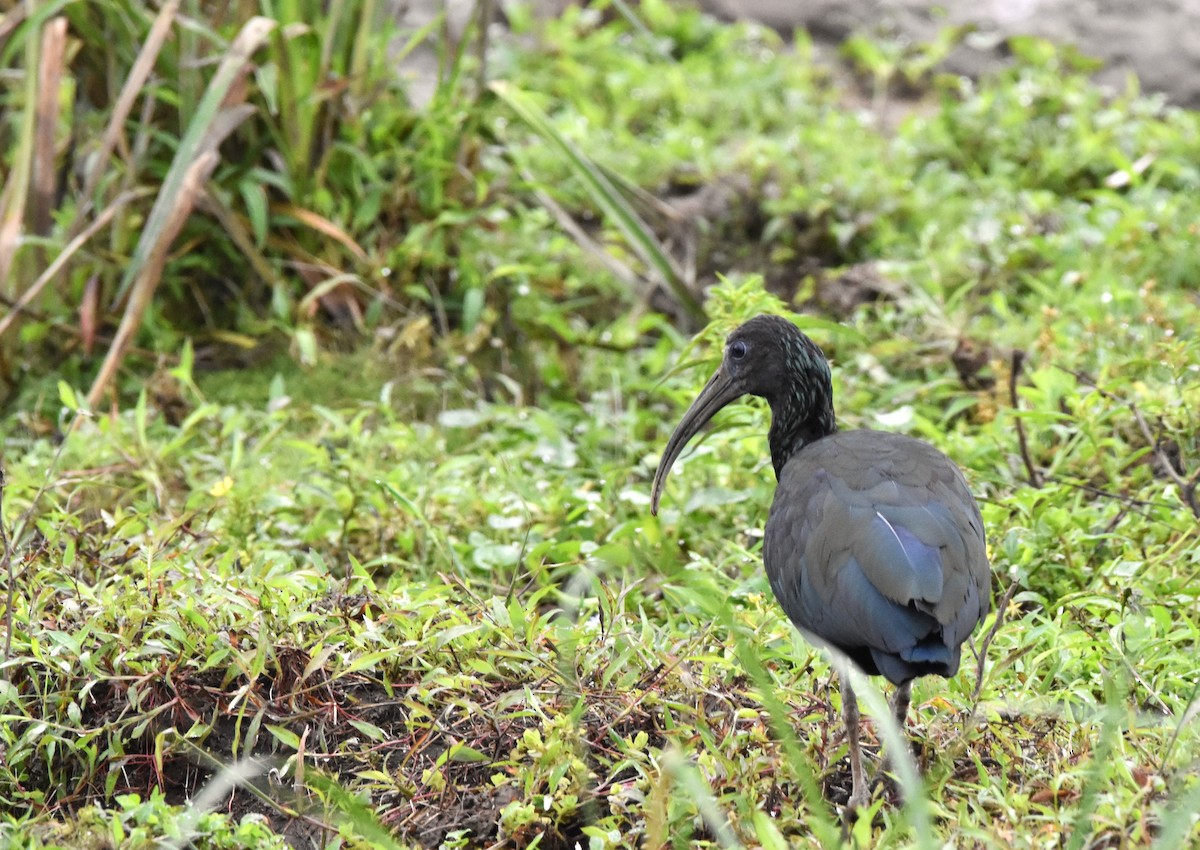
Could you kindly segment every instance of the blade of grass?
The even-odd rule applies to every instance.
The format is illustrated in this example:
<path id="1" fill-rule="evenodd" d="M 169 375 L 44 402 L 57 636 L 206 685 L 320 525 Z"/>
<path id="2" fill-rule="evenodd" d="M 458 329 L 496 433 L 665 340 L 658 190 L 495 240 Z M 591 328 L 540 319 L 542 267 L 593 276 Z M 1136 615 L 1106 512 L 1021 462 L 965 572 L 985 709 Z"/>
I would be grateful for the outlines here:
<path id="1" fill-rule="evenodd" d="M 0 17 L 0 48 L 4 47 L 7 39 L 25 19 L 27 9 L 22 5 L 17 5 L 5 13 L 3 17 Z"/>
<path id="2" fill-rule="evenodd" d="M 110 119 L 101 138 L 99 147 L 89 161 L 82 194 L 83 201 L 69 232 L 74 233 L 82 226 L 82 220 L 90 208 L 93 195 L 118 139 L 124 130 L 129 115 L 138 96 L 143 90 L 172 25 L 179 6 L 179 0 L 168 0 L 162 7 L 155 19 L 114 105 Z"/>
<path id="3" fill-rule="evenodd" d="M 914 846 L 933 850 L 939 846 L 932 825 L 927 791 L 908 744 L 906 734 L 892 713 L 887 701 L 866 675 L 844 654 L 830 647 L 828 651 L 843 670 L 848 670 L 854 693 L 865 701 L 877 729 L 881 730 L 888 762 L 896 774 L 901 787 L 904 807 L 916 835 Z"/>
<path id="4" fill-rule="evenodd" d="M 32 164 L 32 182 L 29 203 L 30 231 L 39 235 L 46 235 L 50 230 L 56 191 L 56 135 L 59 121 L 60 105 L 59 93 L 65 68 L 67 29 L 67 20 L 63 17 L 56 17 L 47 23 L 43 30 L 39 66 Z"/>
<path id="5" fill-rule="evenodd" d="M 71 4 L 75 0 L 54 0 L 44 5 L 33 3 L 23 3 L 10 11 L 6 11 L 4 18 L 0 20 L 0 68 L 9 68 L 12 60 L 12 53 L 19 48 L 21 41 L 11 44 L 2 41 L 24 25 L 26 46 L 30 37 L 35 33 L 48 21 L 57 15 L 63 9 Z M 9 3 L 10 8 L 15 4 Z"/>
<path id="6" fill-rule="evenodd" d="M 637 275 L 631 268 L 605 249 L 588 234 L 571 215 L 546 192 L 541 189 L 535 189 L 534 194 L 541 204 L 555 219 L 560 227 L 570 235 L 580 247 L 597 259 L 616 278 L 632 288 L 637 282 Z M 522 178 L 531 185 L 536 185 L 531 175 L 522 169 Z"/>
<path id="7" fill-rule="evenodd" d="M 1102 802 L 1103 793 L 1108 791 L 1109 775 L 1106 771 L 1110 764 L 1117 740 L 1122 734 L 1125 717 L 1120 705 L 1120 694 L 1128 692 L 1125 675 L 1106 677 L 1105 703 L 1102 708 L 1097 744 L 1085 776 L 1070 840 L 1063 845 L 1069 850 L 1082 850 L 1093 836 L 1093 831 L 1089 826 Z"/>
<path id="8" fill-rule="evenodd" d="M 228 95 L 250 70 L 250 58 L 276 27 L 275 21 L 256 16 L 245 24 L 223 58 L 180 142 L 155 204 L 151 211 L 129 267 L 124 275 L 114 300 L 123 299 L 142 273 L 142 267 L 158 247 L 192 165 L 207 149 L 215 150 L 211 131 L 222 114 L 222 107 Z M 225 129 L 226 134 L 235 128 L 231 126 Z"/>
<path id="9" fill-rule="evenodd" d="M 88 395 L 90 405 L 97 403 L 111 380 L 140 324 L 161 276 L 170 244 L 187 219 L 197 196 L 218 160 L 217 150 L 222 140 L 256 110 L 249 105 L 221 108 L 227 97 L 251 69 L 250 57 L 276 27 L 275 21 L 256 16 L 245 24 L 219 65 L 182 139 L 122 281 L 117 299 L 129 293 L 130 299 L 114 340 Z"/>
<path id="10" fill-rule="evenodd" d="M 245 218 L 238 215 L 220 198 L 209 192 L 204 192 L 197 200 L 198 208 L 215 218 L 261 279 L 273 286 L 279 285 L 280 279 L 273 266 L 256 244 Z"/>
<path id="11" fill-rule="evenodd" d="M 3 659 L 5 663 L 10 659 L 11 653 L 13 626 L 13 610 L 15 598 L 15 578 L 10 540 L 3 514 L 4 493 L 7 485 L 7 480 L 4 467 L 0 464 L 0 543 L 2 550 L 0 566 L 6 578 L 6 602 L 4 616 L 5 634 L 3 650 Z"/>
<path id="12" fill-rule="evenodd" d="M 613 7 L 634 31 L 640 36 L 653 44 L 654 40 L 654 34 L 625 0 L 612 0 Z M 667 55 L 667 49 L 662 47 L 656 47 L 662 55 Z"/>
<path id="13" fill-rule="evenodd" d="M 277 69 L 278 125 L 277 142 L 299 196 L 307 196 L 314 175 L 311 160 L 321 109 L 320 84 L 325 81 L 321 74 L 321 56 L 311 54 L 309 47 L 312 28 L 308 23 L 290 18 L 297 11 L 281 13 L 281 24 L 270 36 L 270 51 Z"/>
<path id="14" fill-rule="evenodd" d="M 299 222 L 317 232 L 334 239 L 348 249 L 358 261 L 366 263 L 368 258 L 363 248 L 343 229 L 327 218 L 293 203 L 272 204 L 271 211 L 277 215 L 291 216 Z"/>
<path id="15" fill-rule="evenodd" d="M 170 245 L 183 226 L 191 212 L 197 197 L 219 160 L 216 148 L 224 137 L 254 111 L 254 106 L 244 105 L 222 112 L 213 123 L 212 149 L 203 151 L 192 163 L 184 174 L 170 205 L 163 208 L 156 240 L 144 261 L 110 349 L 88 394 L 89 406 L 95 407 L 112 379 L 149 306 L 165 265 Z"/>
<path id="16" fill-rule="evenodd" d="M 671 748 L 664 755 L 664 767 L 666 771 L 684 791 L 686 796 L 695 804 L 702 818 L 719 845 L 726 850 L 739 850 L 744 846 L 735 833 L 709 785 L 695 764 L 683 757 L 678 750 Z"/>
<path id="17" fill-rule="evenodd" d="M 389 59 L 395 66 L 400 66 L 406 58 L 442 25 L 446 14 L 443 8 L 430 20 L 412 33 L 400 47 L 390 54 Z"/>
<path id="18" fill-rule="evenodd" d="M 1162 755 L 1159 766 L 1160 771 L 1165 771 L 1169 763 L 1170 757 L 1177 743 L 1182 730 L 1198 716 L 1200 716 L 1200 679 L 1193 684 L 1192 690 L 1187 699 L 1187 705 L 1181 715 Z"/>
<path id="19" fill-rule="evenodd" d="M 1200 809 L 1200 781 L 1185 794 L 1177 795 L 1176 804 L 1162 813 L 1160 831 L 1153 845 L 1154 850 L 1177 850 L 1181 848 L 1193 847 L 1197 846 L 1191 839 L 1196 830 L 1196 814 Z"/>
<path id="20" fill-rule="evenodd" d="M 39 66 L 40 43 L 32 34 L 27 34 L 25 41 L 25 83 L 23 97 L 23 107 L 15 149 L 8 178 L 0 198 L 0 288 L 0 293 L 9 298 L 16 292 L 14 281 L 10 276 L 19 244 L 32 167 L 36 115 L 34 106 L 37 97 L 38 77 L 30 70 Z"/>
<path id="21" fill-rule="evenodd" d="M 378 15 L 375 0 L 363 0 L 357 19 L 358 25 L 353 34 L 350 52 L 348 74 L 350 85 L 350 94 L 357 108 L 364 102 L 367 92 L 365 85 L 371 54 L 370 48 L 374 31 L 379 24 L 377 20 Z"/>
<path id="22" fill-rule="evenodd" d="M 616 227 L 642 261 L 669 287 L 680 304 L 693 319 L 702 322 L 706 320 L 705 310 L 693 293 L 684 285 L 682 274 L 650 229 L 607 177 L 602 170 L 553 127 L 548 117 L 527 94 L 504 81 L 495 81 L 488 87 L 541 137 L 563 154 L 572 172 L 581 182 L 601 211 Z"/>
<path id="23" fill-rule="evenodd" d="M 100 230 L 109 224 L 118 212 L 129 202 L 151 193 L 150 189 L 142 189 L 125 192 L 116 199 L 62 250 L 13 305 L 7 315 L 0 319 L 0 338 L 6 332 L 20 314 L 37 296 L 40 292 L 59 272 L 74 255 Z"/>
<path id="24" fill-rule="evenodd" d="M 674 586 L 692 603 L 696 605 L 711 619 L 734 636 L 734 651 L 740 667 L 753 685 L 769 717 L 772 728 L 787 761 L 793 767 L 809 817 L 807 825 L 821 844 L 828 847 L 839 846 L 841 831 L 835 823 L 816 779 L 817 769 L 806 754 L 792 723 L 787 706 L 779 696 L 754 642 L 737 621 L 731 608 L 720 594 L 712 592 L 712 587 L 688 572 L 685 582 Z"/>
<path id="25" fill-rule="evenodd" d="M 380 821 L 376 812 L 360 799 L 340 784 L 322 775 L 313 773 L 308 776 L 306 784 L 320 792 L 340 815 L 344 826 L 350 827 L 353 833 L 365 841 L 369 846 L 391 850 L 399 850 L 405 846 L 400 844 Z"/>

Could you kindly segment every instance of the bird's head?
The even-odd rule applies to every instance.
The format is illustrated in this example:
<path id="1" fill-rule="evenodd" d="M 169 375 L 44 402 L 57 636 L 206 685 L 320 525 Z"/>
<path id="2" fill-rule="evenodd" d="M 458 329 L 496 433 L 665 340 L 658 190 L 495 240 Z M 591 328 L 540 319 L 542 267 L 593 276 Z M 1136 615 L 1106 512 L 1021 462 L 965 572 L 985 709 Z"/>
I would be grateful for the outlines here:
<path id="1" fill-rule="evenodd" d="M 656 514 L 664 484 L 671 467 L 688 442 L 721 409 L 746 393 L 766 398 L 772 409 L 773 420 L 770 438 L 777 473 L 790 453 L 809 440 L 834 430 L 831 379 L 828 363 L 819 347 L 791 322 L 781 316 L 762 314 L 740 325 L 727 338 L 721 365 L 686 412 L 669 439 L 656 472 L 653 485 L 651 511 Z M 793 449 L 790 443 L 796 433 L 802 438 Z"/>

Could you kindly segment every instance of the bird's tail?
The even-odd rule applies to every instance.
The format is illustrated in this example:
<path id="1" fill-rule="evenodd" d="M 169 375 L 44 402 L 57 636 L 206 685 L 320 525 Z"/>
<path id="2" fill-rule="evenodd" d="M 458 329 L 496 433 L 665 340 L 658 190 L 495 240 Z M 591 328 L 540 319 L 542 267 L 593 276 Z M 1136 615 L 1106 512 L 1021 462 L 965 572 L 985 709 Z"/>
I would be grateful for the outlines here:
<path id="1" fill-rule="evenodd" d="M 961 647 L 957 646 L 951 647 L 947 646 L 939 634 L 934 634 L 920 641 L 910 648 L 896 653 L 892 653 L 875 649 L 871 650 L 872 657 L 880 673 L 893 683 L 900 684 L 921 676 L 936 675 L 949 678 L 955 675 L 960 665 L 961 655 Z"/>

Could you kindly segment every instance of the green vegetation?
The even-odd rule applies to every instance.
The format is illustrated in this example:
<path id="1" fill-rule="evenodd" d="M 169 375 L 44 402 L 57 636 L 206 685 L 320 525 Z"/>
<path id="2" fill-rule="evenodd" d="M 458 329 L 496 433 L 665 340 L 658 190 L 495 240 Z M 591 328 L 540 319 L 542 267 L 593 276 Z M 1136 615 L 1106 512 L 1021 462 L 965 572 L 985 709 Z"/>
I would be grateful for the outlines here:
<path id="1" fill-rule="evenodd" d="M 958 678 L 917 683 L 909 729 L 921 781 L 887 782 L 844 840 L 875 847 L 1191 847 L 1200 837 L 1198 472 L 1200 117 L 1132 92 L 1108 98 L 1088 83 L 1083 61 L 1040 42 L 1015 40 L 1012 68 L 979 83 L 930 76 L 938 52 L 853 46 L 869 80 L 872 111 L 812 62 L 807 47 L 650 0 L 512 22 L 519 39 L 445 46 L 432 103 L 412 109 L 387 55 L 391 33 L 373 2 L 29 2 L 3 18 L 0 232 L 0 363 L 9 414 L 3 427 L 4 663 L 0 681 L 0 838 L 13 847 L 282 847 L 284 841 L 406 847 L 830 847 L 850 781 L 829 663 L 793 631 L 769 594 L 758 552 L 772 483 L 763 404 L 735 406 L 678 463 L 659 518 L 649 516 L 649 480 L 667 432 L 719 355 L 723 333 L 755 311 L 793 309 L 831 357 L 842 426 L 887 428 L 927 438 L 957 460 L 982 499 L 1001 619 L 989 618 Z M 922 92 L 919 101 L 895 101 L 894 79 Z M 705 289 L 705 322 L 683 304 Z"/>

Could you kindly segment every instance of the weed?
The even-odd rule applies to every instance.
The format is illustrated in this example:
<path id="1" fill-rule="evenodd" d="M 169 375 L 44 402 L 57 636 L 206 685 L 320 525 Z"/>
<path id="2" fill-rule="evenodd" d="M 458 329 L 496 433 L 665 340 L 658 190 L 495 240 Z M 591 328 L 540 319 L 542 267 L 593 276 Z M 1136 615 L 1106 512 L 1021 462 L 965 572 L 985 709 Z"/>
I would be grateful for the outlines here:
<path id="1" fill-rule="evenodd" d="M 20 369 L 4 434 L 7 641 L 0 687 L 0 832 L 18 846 L 164 841 L 218 847 L 345 843 L 462 847 L 783 846 L 1190 846 L 1196 842 L 1197 739 L 1196 364 L 1196 116 L 1135 94 L 1102 96 L 1060 50 L 1022 41 L 1012 70 L 938 91 L 940 102 L 887 130 L 844 110 L 803 49 L 787 52 L 773 35 L 658 2 L 527 25 L 527 47 L 495 46 L 487 67 L 503 82 L 477 89 L 470 51 L 445 49 L 443 85 L 427 113 L 413 112 L 379 62 L 372 4 L 262 4 L 268 25 L 233 68 L 235 39 L 250 19 L 199 19 L 191 5 L 106 3 L 57 6 L 0 32 L 0 50 L 17 71 L 1 95 L 9 108 L 0 245 L 9 272 L 4 365 Z M 843 427 L 882 427 L 930 439 L 960 464 L 981 498 L 1003 618 L 986 622 L 961 676 L 917 684 L 909 730 L 914 756 L 845 836 L 834 817 L 848 771 L 830 664 L 786 623 L 760 571 L 761 529 L 772 486 L 762 405 L 735 406 L 679 462 L 686 483 L 650 517 L 648 486 L 666 429 L 718 356 L 724 332 L 752 312 L 805 309 L 821 288 L 854 286 L 869 267 L 875 287 L 838 314 L 798 317 L 830 354 Z M 61 12 L 76 47 L 59 80 L 98 106 L 59 113 L 72 138 L 98 140 L 82 183 L 46 196 L 32 158 L 44 25 Z M 712 321 L 692 342 L 620 274 L 674 264 Z M 96 376 L 83 352 L 133 309 L 143 320 L 109 396 L 76 392 Z M 670 227 L 672 191 L 734 177 L 739 188 L 683 230 Z M 163 189 L 184 184 L 204 152 L 221 154 L 184 220 Z M 899 738 L 864 683 L 868 746 Z M 372 343 L 339 354 L 331 326 L 339 309 Z M 137 345 L 168 352 L 149 380 Z M 187 298 L 217 308 L 189 323 Z"/>

